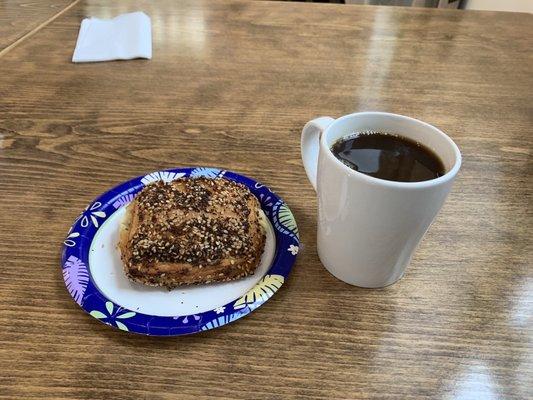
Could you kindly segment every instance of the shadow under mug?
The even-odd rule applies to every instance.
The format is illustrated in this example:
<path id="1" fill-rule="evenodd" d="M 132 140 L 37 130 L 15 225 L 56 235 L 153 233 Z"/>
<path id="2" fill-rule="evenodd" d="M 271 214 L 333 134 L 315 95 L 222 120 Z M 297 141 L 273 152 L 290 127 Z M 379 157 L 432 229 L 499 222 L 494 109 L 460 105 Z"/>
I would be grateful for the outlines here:
<path id="1" fill-rule="evenodd" d="M 392 284 L 402 277 L 416 248 L 442 206 L 450 190 L 461 165 L 461 154 L 456 144 L 442 131 L 424 122 L 404 116 L 381 112 L 362 112 L 347 115 L 339 118 L 321 117 L 308 122 L 303 129 L 301 139 L 301 154 L 306 173 L 318 196 L 318 217 L 317 246 L 319 258 L 327 270 L 337 278 L 352 285 L 370 288 L 378 288 Z M 442 177 L 420 182 L 400 182 L 384 180 L 366 175 L 350 168 L 337 159 L 330 149 L 337 140 L 350 134 L 364 131 L 372 131 L 396 134 L 413 140 L 433 150 L 444 163 L 446 173 Z"/>

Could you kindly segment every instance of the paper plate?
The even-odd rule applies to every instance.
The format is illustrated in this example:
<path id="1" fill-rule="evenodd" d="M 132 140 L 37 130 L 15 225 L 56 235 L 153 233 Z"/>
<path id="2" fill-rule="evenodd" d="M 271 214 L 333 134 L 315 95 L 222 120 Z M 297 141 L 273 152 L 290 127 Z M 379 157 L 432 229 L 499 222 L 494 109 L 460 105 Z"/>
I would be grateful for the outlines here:
<path id="1" fill-rule="evenodd" d="M 219 327 L 243 317 L 263 304 L 279 289 L 289 274 L 299 249 L 298 230 L 295 220 L 288 206 L 269 188 L 245 176 L 232 172 L 214 168 L 199 167 L 173 169 L 156 172 L 130 180 L 104 193 L 88 206 L 76 219 L 65 239 L 62 255 L 62 271 L 67 290 L 75 301 L 91 316 L 106 324 L 121 330 L 148 335 L 167 336 L 189 334 Z M 145 185 L 160 180 L 167 182 L 184 177 L 202 177 L 211 178 L 223 177 L 246 185 L 257 198 L 267 219 L 267 240 L 260 264 L 254 275 L 237 281 L 212 284 L 179 287 L 170 291 L 164 288 L 150 287 L 131 282 L 125 277 L 117 245 L 120 221 L 125 211 L 125 207 Z"/>

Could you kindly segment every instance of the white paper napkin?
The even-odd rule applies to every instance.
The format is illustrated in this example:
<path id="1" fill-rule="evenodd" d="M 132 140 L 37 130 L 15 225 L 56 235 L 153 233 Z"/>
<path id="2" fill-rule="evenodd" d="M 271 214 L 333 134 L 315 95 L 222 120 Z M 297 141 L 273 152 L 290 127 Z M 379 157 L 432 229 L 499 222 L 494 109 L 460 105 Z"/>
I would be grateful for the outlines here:
<path id="1" fill-rule="evenodd" d="M 76 63 L 79 62 L 94 62 L 114 60 L 125 60 L 137 58 L 142 58 L 151 59 L 152 53 L 151 20 L 144 12 L 134 12 L 133 13 L 123 14 L 109 20 L 105 20 L 94 18 L 87 18 L 82 21 L 72 61 Z"/>

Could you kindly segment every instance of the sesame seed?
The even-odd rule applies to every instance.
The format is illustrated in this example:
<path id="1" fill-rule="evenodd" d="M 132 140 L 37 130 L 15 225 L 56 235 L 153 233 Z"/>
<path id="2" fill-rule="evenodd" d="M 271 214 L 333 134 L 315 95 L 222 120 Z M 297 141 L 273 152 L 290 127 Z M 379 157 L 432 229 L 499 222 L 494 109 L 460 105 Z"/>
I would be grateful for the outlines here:
<path id="1" fill-rule="evenodd" d="M 248 206 L 254 204 L 247 201 L 254 198 L 246 187 L 238 183 L 221 178 L 213 179 L 200 178 L 196 179 L 178 180 L 169 183 L 159 182 L 147 186 L 135 197 L 139 207 L 139 226 L 132 239 L 132 265 L 142 265 L 159 261 L 170 262 L 187 262 L 202 268 L 207 264 L 215 265 L 230 256 L 240 258 L 249 256 L 256 246 L 257 241 L 251 241 L 250 232 L 257 234 L 257 230 L 250 230 L 250 210 Z M 230 258 L 230 265 L 235 265 L 235 260 Z M 248 267 L 237 265 L 240 269 L 244 268 L 246 273 Z M 251 265 L 255 262 L 255 256 L 250 259 Z"/>

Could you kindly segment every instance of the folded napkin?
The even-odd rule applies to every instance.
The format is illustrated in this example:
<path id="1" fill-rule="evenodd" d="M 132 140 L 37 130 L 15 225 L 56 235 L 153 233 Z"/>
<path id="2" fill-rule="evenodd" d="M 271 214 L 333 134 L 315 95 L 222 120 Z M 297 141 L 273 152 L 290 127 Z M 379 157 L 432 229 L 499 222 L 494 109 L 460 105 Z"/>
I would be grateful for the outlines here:
<path id="1" fill-rule="evenodd" d="M 152 55 L 151 20 L 144 12 L 134 12 L 133 13 L 123 14 L 111 19 L 105 20 L 94 18 L 87 18 L 82 21 L 72 61 L 76 63 L 79 62 L 93 62 L 115 60 L 125 60 L 137 58 L 144 58 L 151 59 Z"/>

